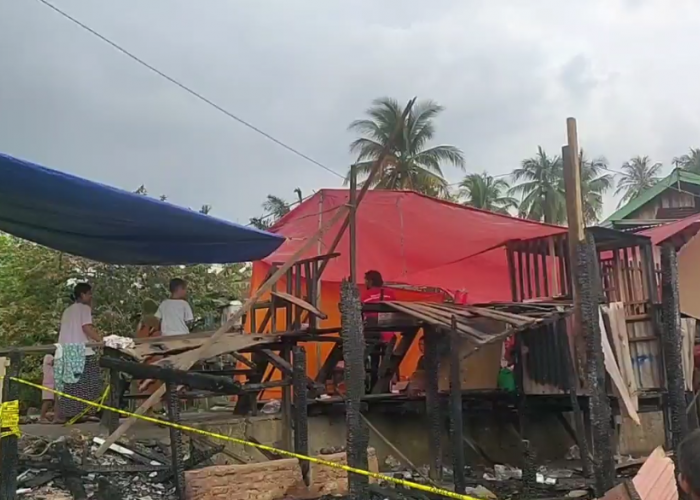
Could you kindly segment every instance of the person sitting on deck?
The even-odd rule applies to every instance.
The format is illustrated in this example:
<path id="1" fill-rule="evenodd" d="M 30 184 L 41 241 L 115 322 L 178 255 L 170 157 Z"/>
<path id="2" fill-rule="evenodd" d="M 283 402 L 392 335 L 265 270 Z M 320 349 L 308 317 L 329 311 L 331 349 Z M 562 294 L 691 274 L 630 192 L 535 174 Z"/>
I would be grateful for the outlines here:
<path id="1" fill-rule="evenodd" d="M 361 293 L 361 303 L 366 304 L 397 300 L 394 292 L 389 288 L 384 287 L 384 283 L 383 278 L 380 272 L 375 270 L 369 270 L 364 274 L 366 290 Z M 375 346 L 369 350 L 370 364 L 370 390 L 377 383 L 380 363 L 384 356 L 388 345 L 395 336 L 394 332 L 381 332 Z M 368 312 L 363 314 L 366 325 L 378 325 L 379 313 L 373 312 Z"/>
<path id="2" fill-rule="evenodd" d="M 687 436 L 679 446 L 679 454 L 677 463 L 678 467 L 678 482 L 680 487 L 687 496 L 689 500 L 700 500 L 700 430 L 695 430 Z"/>
<path id="3" fill-rule="evenodd" d="M 170 298 L 163 301 L 154 315 L 160 320 L 160 330 L 163 336 L 181 335 L 190 333 L 189 326 L 194 319 L 193 313 L 190 305 L 187 301 L 187 282 L 179 277 L 171 280 L 169 286 L 170 294 Z"/>

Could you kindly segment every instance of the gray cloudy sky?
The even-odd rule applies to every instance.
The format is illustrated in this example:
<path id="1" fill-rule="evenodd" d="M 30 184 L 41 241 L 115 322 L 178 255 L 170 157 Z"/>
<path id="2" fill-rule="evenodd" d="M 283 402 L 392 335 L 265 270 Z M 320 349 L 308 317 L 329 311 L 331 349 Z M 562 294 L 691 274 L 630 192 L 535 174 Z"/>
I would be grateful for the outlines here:
<path id="1" fill-rule="evenodd" d="M 577 116 L 581 144 L 590 155 L 605 155 L 614 169 L 635 154 L 647 155 L 667 165 L 690 146 L 700 146 L 700 101 L 693 53 L 700 44 L 700 2 L 692 0 L 591 0 L 575 2 L 556 0 L 469 1 L 431 0 L 355 0 L 348 2 L 321 0 L 205 0 L 51 0 L 55 5 L 217 103 L 324 164 L 343 172 L 351 160 L 346 147 L 353 138 L 345 129 L 378 96 L 433 98 L 447 108 L 437 123 L 437 142 L 455 144 L 464 150 L 470 171 L 508 172 L 540 145 L 554 155 L 565 141 L 565 117 Z M 152 73 L 35 0 L 0 0 L 0 150 L 58 169 L 132 190 L 144 183 L 152 194 L 166 193 L 172 202 L 193 207 L 211 203 L 216 215 L 240 222 L 261 213 L 260 203 L 269 192 L 292 200 L 297 186 L 306 194 L 317 188 L 340 186 L 340 179 L 273 144 Z M 454 183 L 459 173 L 448 168 L 445 174 Z M 616 203 L 609 198 L 606 214 Z"/>

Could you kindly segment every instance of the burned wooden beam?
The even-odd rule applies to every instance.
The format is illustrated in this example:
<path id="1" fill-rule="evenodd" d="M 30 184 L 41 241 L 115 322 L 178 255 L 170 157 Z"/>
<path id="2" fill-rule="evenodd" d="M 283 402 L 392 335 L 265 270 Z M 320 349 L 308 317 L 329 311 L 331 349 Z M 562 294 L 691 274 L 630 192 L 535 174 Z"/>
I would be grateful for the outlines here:
<path id="1" fill-rule="evenodd" d="M 675 248 L 669 243 L 662 245 L 661 256 L 662 319 L 661 338 L 663 345 L 662 351 L 666 373 L 666 381 L 668 397 L 668 406 L 670 413 L 671 449 L 677 452 L 681 442 L 688 433 L 688 419 L 686 413 L 685 380 L 684 382 L 680 309 L 678 285 L 678 266 Z"/>
<path id="2" fill-rule="evenodd" d="M 64 484 L 71 494 L 74 500 L 87 500 L 88 497 L 79 474 L 75 472 L 76 465 L 75 464 L 65 441 L 56 443 L 55 448 L 61 469 Z"/>
<path id="3" fill-rule="evenodd" d="M 169 426 L 171 453 L 171 467 L 177 495 L 179 500 L 185 500 L 186 496 L 185 488 L 184 459 L 184 454 L 181 430 L 175 427 Z M 170 422 L 176 424 L 180 424 L 180 400 L 178 396 L 175 384 L 171 382 L 166 384 L 166 391 L 168 407 L 168 417 Z"/>
<path id="4" fill-rule="evenodd" d="M 361 402 L 365 392 L 365 343 L 363 333 L 363 324 L 359 292 L 355 284 L 344 280 L 341 284 L 340 308 L 341 316 L 341 337 L 343 341 L 343 353 L 345 368 L 345 380 L 347 395 L 345 402 L 347 435 L 347 462 L 350 467 L 367 470 L 368 464 L 367 448 L 369 436 L 368 430 L 361 418 Z M 349 472 L 348 477 L 350 497 L 356 500 L 364 500 L 367 496 L 368 478 Z"/>
<path id="5" fill-rule="evenodd" d="M 575 276 L 580 303 L 580 319 L 579 332 L 584 338 L 586 349 L 586 377 L 588 385 L 591 422 L 593 439 L 592 446 L 595 460 L 594 467 L 597 495 L 602 495 L 614 486 L 615 466 L 612 444 L 611 413 L 610 403 L 606 390 L 606 376 L 599 318 L 599 307 L 601 296 L 600 282 L 597 273 L 595 242 L 589 233 L 586 240 L 576 245 L 576 269 Z"/>
<path id="6" fill-rule="evenodd" d="M 464 492 L 466 487 L 464 447 L 463 440 L 463 419 L 462 400 L 460 354 L 460 341 L 456 328 L 457 319 L 453 317 L 453 330 L 450 334 L 450 432 L 452 444 L 452 453 L 455 491 L 460 492 Z"/>
<path id="7" fill-rule="evenodd" d="M 425 387 L 426 397 L 425 401 L 428 424 L 428 443 L 430 458 L 430 468 L 429 473 L 432 480 L 440 480 L 442 476 L 442 451 L 441 447 L 442 419 L 439 395 L 438 372 L 439 368 L 438 337 L 433 328 L 427 327 L 424 330 L 424 349 Z"/>
<path id="8" fill-rule="evenodd" d="M 99 362 L 101 367 L 130 374 L 135 378 L 143 380 L 152 379 L 190 387 L 194 389 L 205 390 L 225 394 L 236 395 L 244 393 L 240 383 L 235 381 L 229 377 L 211 375 L 146 364 L 138 363 L 110 357 L 102 357 Z"/>
<path id="9" fill-rule="evenodd" d="M 294 451 L 298 454 L 308 456 L 309 452 L 308 423 L 308 406 L 306 380 L 306 353 L 303 347 L 294 346 L 292 354 L 293 358 L 293 369 L 294 423 Z M 300 460 L 300 466 L 303 480 L 308 487 L 310 483 L 309 473 L 310 463 L 305 460 Z"/>
<path id="10" fill-rule="evenodd" d="M 288 376 L 293 376 L 294 371 L 293 366 L 279 355 L 268 349 L 262 349 L 260 352 L 268 358 L 271 364 L 277 368 L 284 374 Z M 310 390 L 315 391 L 319 389 L 319 385 L 312 379 L 304 374 L 306 386 Z"/>

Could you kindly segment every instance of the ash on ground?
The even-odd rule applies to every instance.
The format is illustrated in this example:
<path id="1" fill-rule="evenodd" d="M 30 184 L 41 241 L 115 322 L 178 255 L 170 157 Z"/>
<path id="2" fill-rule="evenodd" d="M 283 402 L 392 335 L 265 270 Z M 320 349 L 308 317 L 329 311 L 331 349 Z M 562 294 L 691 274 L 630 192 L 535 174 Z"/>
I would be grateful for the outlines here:
<path id="1" fill-rule="evenodd" d="M 84 488 L 87 498 L 98 500 L 116 498 L 123 500 L 175 500 L 176 496 L 172 477 L 159 482 L 159 476 L 163 474 L 162 470 L 154 471 L 152 465 L 156 462 L 139 455 L 137 460 L 128 455 L 121 455 L 110 450 L 98 458 L 95 453 L 98 447 L 91 437 L 75 432 L 55 440 L 37 437 L 23 436 L 19 443 L 20 457 L 18 484 L 18 498 L 54 500 L 69 500 L 73 498 L 67 476 L 77 478 Z M 167 447 L 155 442 L 138 442 L 142 450 L 152 451 L 154 455 L 166 457 Z M 71 466 L 66 469 L 66 464 L 60 460 L 57 449 L 66 446 L 72 460 Z M 67 474 L 65 470 L 70 470 L 73 474 Z M 128 450 L 129 443 L 123 443 Z"/>

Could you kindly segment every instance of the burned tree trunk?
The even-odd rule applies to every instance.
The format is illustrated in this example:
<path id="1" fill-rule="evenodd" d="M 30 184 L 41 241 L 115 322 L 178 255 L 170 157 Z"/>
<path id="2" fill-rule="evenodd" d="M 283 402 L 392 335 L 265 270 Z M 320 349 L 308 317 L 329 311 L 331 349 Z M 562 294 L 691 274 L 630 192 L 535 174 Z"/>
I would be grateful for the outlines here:
<path id="1" fill-rule="evenodd" d="M 663 244 L 661 256 L 662 281 L 661 285 L 662 297 L 662 321 L 661 336 L 666 377 L 670 418 L 671 446 L 677 455 L 678 447 L 688 432 L 688 423 L 686 411 L 685 385 L 682 360 L 680 310 L 678 283 L 678 269 L 676 252 L 672 244 Z"/>
<path id="2" fill-rule="evenodd" d="M 594 470 L 596 482 L 596 494 L 602 495 L 614 486 L 615 466 L 612 444 L 611 412 L 610 403 L 606 390 L 606 376 L 599 318 L 599 310 L 601 293 L 594 238 L 589 233 L 585 242 L 576 245 L 577 266 L 575 275 L 580 296 L 581 316 L 580 333 L 584 337 L 586 348 L 586 377 L 588 384 L 590 410 L 593 440 Z"/>
<path id="3" fill-rule="evenodd" d="M 341 284 L 340 306 L 341 318 L 341 336 L 343 343 L 343 355 L 345 367 L 344 377 L 347 393 L 346 398 L 347 456 L 348 466 L 366 470 L 368 466 L 367 448 L 369 436 L 368 430 L 361 417 L 361 409 L 362 399 L 365 393 L 365 371 L 364 367 L 365 349 L 365 343 L 363 333 L 363 324 L 359 292 L 355 284 L 344 280 Z M 366 499 L 368 481 L 367 477 L 349 473 L 349 488 L 351 497 L 358 500 Z"/>

